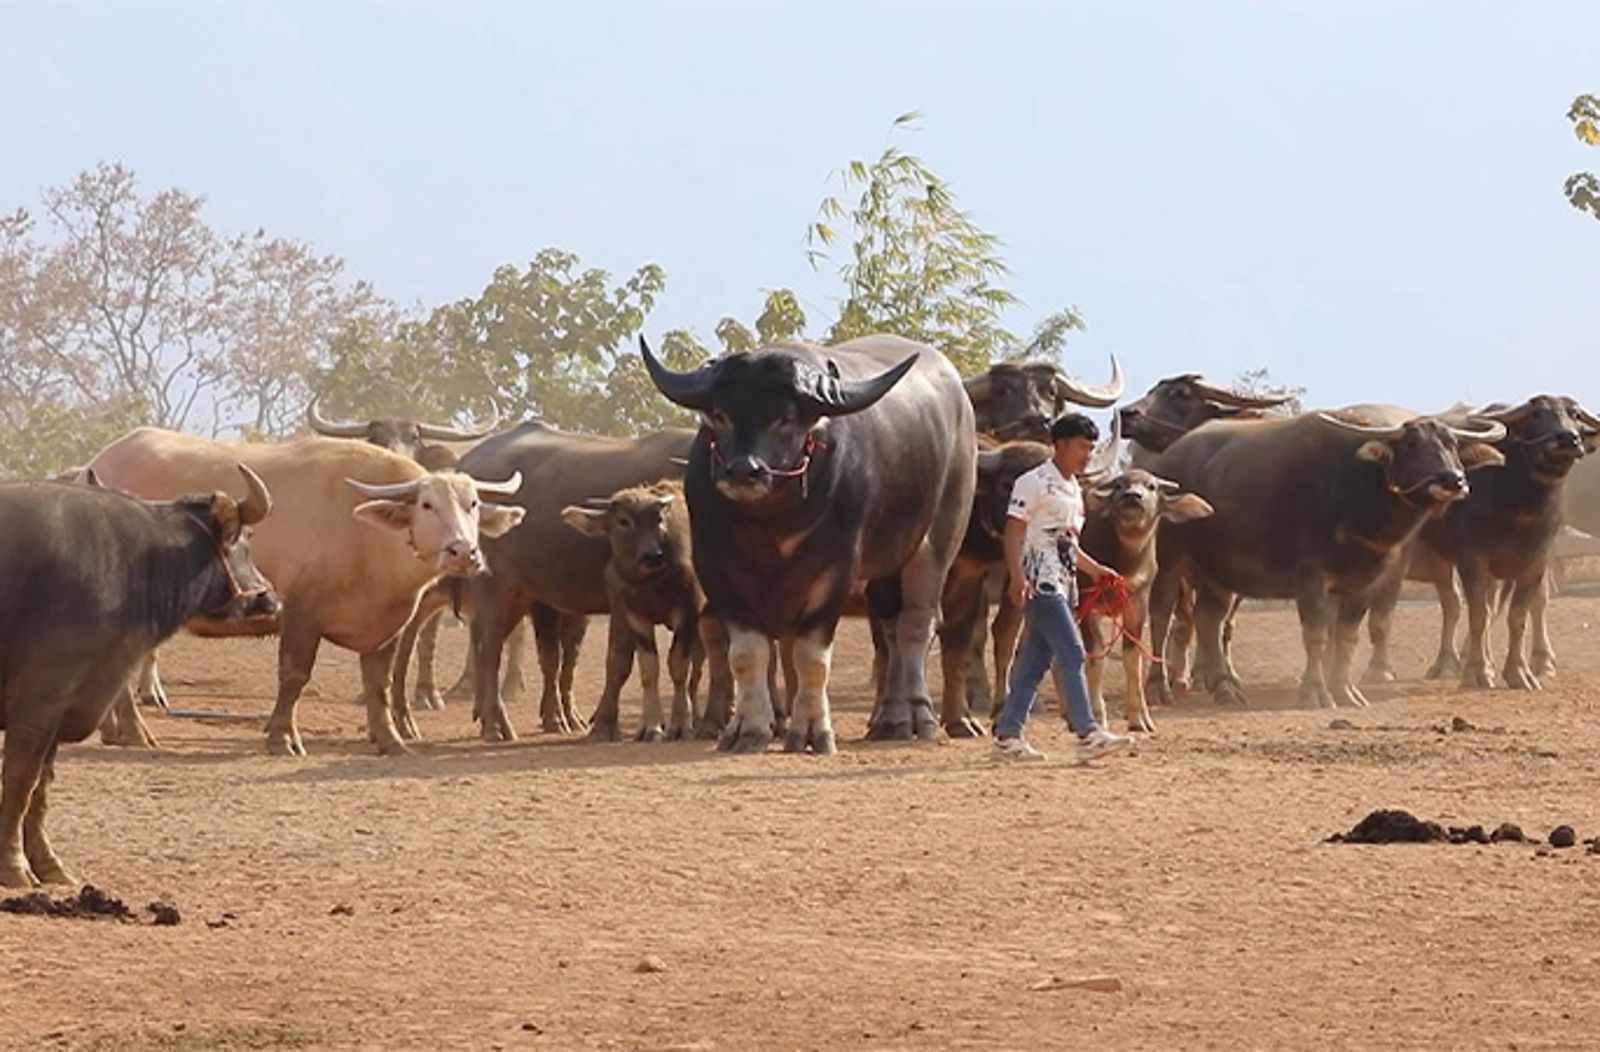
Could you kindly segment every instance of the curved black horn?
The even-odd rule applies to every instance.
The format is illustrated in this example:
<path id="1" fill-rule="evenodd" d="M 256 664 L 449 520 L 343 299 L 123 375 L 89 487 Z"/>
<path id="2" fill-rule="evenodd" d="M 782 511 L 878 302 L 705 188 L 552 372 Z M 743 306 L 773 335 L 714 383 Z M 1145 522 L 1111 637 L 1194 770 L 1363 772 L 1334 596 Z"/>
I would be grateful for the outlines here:
<path id="1" fill-rule="evenodd" d="M 368 433 L 368 425 L 362 422 L 350 421 L 331 421 L 323 417 L 319 410 L 320 396 L 314 396 L 306 407 L 307 422 L 315 432 L 328 437 L 347 438 L 365 438 Z"/>
<path id="2" fill-rule="evenodd" d="M 487 421 L 474 421 L 471 427 L 457 429 L 447 425 L 438 425 L 418 422 L 417 431 L 421 437 L 435 441 L 445 441 L 468 442 L 481 440 L 491 434 L 500 426 L 501 414 L 497 401 L 491 397 L 490 402 L 491 415 Z"/>
<path id="3" fill-rule="evenodd" d="M 848 415 L 866 409 L 880 399 L 916 365 L 919 355 L 914 353 L 890 369 L 870 379 L 855 381 L 843 381 L 826 372 L 812 369 L 803 370 L 797 378 L 798 393 L 803 400 L 810 403 L 819 415 L 832 416 Z"/>
<path id="4" fill-rule="evenodd" d="M 657 359 L 649 347 L 642 333 L 639 338 L 640 350 L 650 376 L 657 389 L 669 400 L 688 409 L 704 412 L 712 408 L 711 387 L 717 373 L 717 363 L 710 363 L 691 372 L 677 372 L 668 368 Z"/>

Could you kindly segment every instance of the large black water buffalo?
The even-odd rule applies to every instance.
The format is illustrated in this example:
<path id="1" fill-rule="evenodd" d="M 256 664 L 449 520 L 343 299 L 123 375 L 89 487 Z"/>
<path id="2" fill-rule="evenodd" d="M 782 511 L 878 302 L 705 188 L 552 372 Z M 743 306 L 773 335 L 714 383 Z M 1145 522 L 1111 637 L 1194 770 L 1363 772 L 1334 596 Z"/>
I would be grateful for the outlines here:
<path id="1" fill-rule="evenodd" d="M 1487 688 L 1495 685 L 1488 654 L 1488 628 L 1497 581 L 1511 584 L 1508 649 L 1502 675 L 1507 686 L 1528 690 L 1539 689 L 1538 676 L 1555 670 L 1554 657 L 1545 626 L 1546 572 L 1553 544 L 1562 523 L 1562 497 L 1569 471 L 1600 439 L 1600 421 L 1568 397 L 1538 396 L 1517 406 L 1481 409 L 1474 415 L 1502 423 L 1508 432 L 1497 445 L 1505 463 L 1486 465 L 1471 472 L 1471 493 L 1441 517 L 1426 523 L 1411 546 L 1411 576 L 1434 582 L 1443 612 L 1439 655 L 1428 673 L 1430 678 L 1459 675 L 1463 686 Z M 1374 652 L 1369 678 L 1382 678 L 1387 668 L 1386 633 L 1399 592 L 1397 574 L 1374 602 L 1371 615 Z M 1459 573 L 1467 601 L 1469 630 L 1464 662 L 1457 653 L 1455 637 L 1461 611 L 1452 574 Z M 1533 664 L 1530 668 L 1523 644 L 1529 612 L 1533 615 Z"/>
<path id="2" fill-rule="evenodd" d="M 829 348 L 788 342 L 716 360 L 695 371 L 677 374 L 661 364 L 641 339 L 644 360 L 658 389 L 673 402 L 701 413 L 704 421 L 684 472 L 696 568 L 711 607 L 727 626 L 737 710 L 718 745 L 732 751 L 760 751 L 772 738 L 774 713 L 766 677 L 769 638 L 791 640 L 799 685 L 784 745 L 790 751 L 833 752 L 835 744 L 826 692 L 835 626 L 856 579 L 865 580 L 869 615 L 888 648 L 883 701 L 868 734 L 877 739 L 930 739 L 937 733 L 924 668 L 941 590 L 965 532 L 975 487 L 977 446 L 972 405 L 953 366 L 937 351 L 893 336 L 870 336 Z"/>
<path id="3" fill-rule="evenodd" d="M 484 546 L 489 572 L 467 583 L 476 689 L 474 710 L 487 740 L 510 740 L 515 737 L 498 688 L 501 649 L 509 630 L 541 603 L 564 614 L 584 616 L 608 612 L 605 569 L 612 552 L 606 540 L 582 535 L 562 522 L 564 508 L 676 475 L 695 438 L 695 432 L 682 428 L 666 429 L 634 439 L 567 433 L 540 423 L 527 423 L 482 442 L 461 459 L 462 470 L 481 471 L 512 463 L 522 475 L 523 485 L 513 500 L 528 510 L 521 528 Z M 552 699 L 548 689 L 540 711 L 546 731 L 563 731 L 579 723 L 569 695 Z"/>
<path id="4" fill-rule="evenodd" d="M 0 886 L 73 882 L 46 839 L 44 826 L 58 741 L 81 741 L 101 723 L 144 655 L 186 625 L 202 634 L 235 634 L 254 621 L 272 622 L 279 613 L 278 600 L 249 559 L 249 528 L 268 514 L 272 500 L 259 476 L 242 467 L 249 495 L 240 502 L 222 493 L 150 505 L 105 489 L 47 483 L 0 484 L 0 648 L 0 726 L 6 733 L 0 776 Z"/>
<path id="5" fill-rule="evenodd" d="M 976 430 L 1000 440 L 1029 440 L 1047 442 L 1050 424 L 1071 404 L 1095 408 L 1105 408 L 1113 405 L 1123 392 L 1123 381 L 1117 359 L 1111 356 L 1111 380 L 1105 385 L 1086 384 L 1068 376 L 1053 363 L 1001 362 L 966 380 L 964 386 L 974 407 Z"/>
<path id="6" fill-rule="evenodd" d="M 1160 566 L 1152 592 L 1152 648 L 1161 654 L 1181 581 L 1193 583 L 1199 652 L 1196 675 L 1219 700 L 1243 702 L 1239 681 L 1221 647 L 1221 624 L 1237 596 L 1294 599 L 1298 605 L 1307 657 L 1301 699 L 1318 704 L 1365 703 L 1349 676 L 1350 653 L 1374 583 L 1398 559 L 1398 551 L 1432 515 L 1467 495 L 1465 468 L 1502 459 L 1490 444 L 1506 432 L 1497 422 L 1467 429 L 1424 417 L 1389 426 L 1371 426 L 1321 412 L 1280 420 L 1214 421 L 1176 441 L 1150 469 L 1212 503 L 1214 515 L 1188 522 L 1163 524 L 1159 533 Z M 1337 599 L 1337 628 L 1329 674 L 1324 672 L 1331 595 Z M 1159 698 L 1167 695 L 1166 677 L 1153 668 L 1148 687 Z"/>

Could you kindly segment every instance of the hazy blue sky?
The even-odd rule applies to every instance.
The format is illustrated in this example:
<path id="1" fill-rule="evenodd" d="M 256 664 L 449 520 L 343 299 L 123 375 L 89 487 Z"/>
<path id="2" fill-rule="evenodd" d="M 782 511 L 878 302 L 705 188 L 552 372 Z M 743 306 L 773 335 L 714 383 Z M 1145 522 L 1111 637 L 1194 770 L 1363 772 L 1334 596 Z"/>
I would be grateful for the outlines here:
<path id="1" fill-rule="evenodd" d="M 1257 364 L 1309 387 L 1317 404 L 1384 399 L 1425 406 L 1562 389 L 1599 404 L 1600 224 L 1570 209 L 1560 193 L 1565 176 L 1600 160 L 1574 138 L 1563 114 L 1574 93 L 1600 90 L 1600 47 L 1591 6 L 1523 3 L 1015 3 L 593 3 L 580 4 L 0 4 L 0 207 L 15 207 L 103 158 L 130 163 L 148 190 L 173 184 L 209 196 L 208 218 L 225 231 L 265 227 L 339 254 L 392 299 L 433 303 L 479 292 L 494 267 L 557 244 L 617 273 L 653 259 L 666 267 L 670 284 L 648 331 L 688 324 L 705 336 L 724 313 L 750 319 L 764 287 L 795 286 L 815 321 L 830 316 L 836 282 L 806 266 L 801 237 L 834 168 L 881 150 L 895 114 L 920 108 L 923 128 L 902 141 L 950 180 L 962 204 L 1004 240 L 1024 307 L 1013 320 L 1020 331 L 1057 305 L 1078 304 L 1091 326 L 1070 349 L 1075 370 L 1100 377 L 1108 350 L 1123 357 L 1132 389 L 1191 368 L 1226 378 Z"/>

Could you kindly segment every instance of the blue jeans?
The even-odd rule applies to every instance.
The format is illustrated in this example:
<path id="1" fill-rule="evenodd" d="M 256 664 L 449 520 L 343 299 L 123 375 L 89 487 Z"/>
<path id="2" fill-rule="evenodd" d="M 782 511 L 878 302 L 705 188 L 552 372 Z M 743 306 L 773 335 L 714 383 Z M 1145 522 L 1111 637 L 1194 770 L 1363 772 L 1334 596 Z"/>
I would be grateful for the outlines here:
<path id="1" fill-rule="evenodd" d="M 1014 737 L 1020 735 L 1029 714 L 1037 687 L 1053 662 L 1059 663 L 1064 694 L 1064 714 L 1080 737 L 1098 726 L 1091 710 L 1084 670 L 1085 652 L 1081 636 L 1066 598 L 1060 591 L 1035 594 L 1027 603 L 1025 628 L 1022 643 L 1011 670 L 1006 698 L 994 729 L 995 737 Z"/>

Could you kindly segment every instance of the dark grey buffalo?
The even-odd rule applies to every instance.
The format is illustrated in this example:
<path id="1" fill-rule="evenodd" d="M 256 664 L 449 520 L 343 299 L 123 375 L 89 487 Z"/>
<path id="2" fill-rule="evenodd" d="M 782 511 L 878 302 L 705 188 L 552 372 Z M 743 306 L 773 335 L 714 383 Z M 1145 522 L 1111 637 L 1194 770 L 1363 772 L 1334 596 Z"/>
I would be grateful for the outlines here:
<path id="1" fill-rule="evenodd" d="M 466 583 L 476 687 L 474 711 L 486 740 L 515 739 L 499 689 L 498 677 L 502 646 L 510 630 L 541 603 L 566 615 L 585 616 L 609 612 L 605 572 L 612 551 L 606 540 L 582 535 L 563 522 L 562 513 L 569 506 L 676 475 L 696 436 L 692 430 L 671 428 L 633 439 L 569 433 L 538 423 L 528 423 L 488 438 L 462 457 L 462 470 L 485 471 L 492 465 L 517 464 L 524 483 L 513 501 L 527 509 L 521 528 L 484 546 L 489 572 Z M 544 730 L 558 732 L 581 726 L 570 697 L 550 697 L 548 680 L 545 704 L 540 707 Z"/>
<path id="2" fill-rule="evenodd" d="M 1588 457 L 1573 469 L 1566 487 L 1565 498 L 1565 512 L 1566 522 L 1573 527 L 1592 536 L 1600 536 L 1600 457 Z"/>
<path id="3" fill-rule="evenodd" d="M 623 490 L 604 498 L 565 508 L 562 519 L 580 534 L 606 542 L 611 552 L 604 574 L 610 617 L 606 679 L 601 699 L 591 720 L 590 738 L 616 741 L 619 737 L 619 696 L 638 654 L 644 708 L 636 741 L 685 740 L 694 736 L 694 696 L 696 664 L 702 655 L 698 622 L 706 601 L 693 571 L 689 519 L 680 482 L 670 481 Z M 654 626 L 665 624 L 672 634 L 667 663 L 674 694 L 670 720 L 663 715 L 659 689 L 659 659 Z"/>
<path id="4" fill-rule="evenodd" d="M 1511 586 L 1508 649 L 1502 675 L 1506 686 L 1527 690 L 1539 689 L 1538 676 L 1555 670 L 1554 656 L 1545 626 L 1546 574 L 1553 545 L 1562 524 L 1562 500 L 1569 472 L 1600 441 L 1600 421 L 1571 398 L 1540 395 L 1516 406 L 1481 409 L 1475 415 L 1503 424 L 1507 434 L 1496 445 L 1505 463 L 1485 465 L 1471 472 L 1471 493 L 1441 517 L 1426 523 L 1411 546 L 1410 576 L 1434 583 L 1443 610 L 1439 654 L 1428 674 L 1430 678 L 1459 675 L 1463 686 L 1489 688 L 1495 684 L 1488 652 L 1488 625 L 1498 582 Z M 1386 641 L 1399 589 L 1399 575 L 1393 575 L 1390 587 L 1382 589 L 1371 613 L 1374 653 L 1368 679 L 1390 679 Z M 1458 572 L 1467 601 L 1469 631 L 1464 662 L 1455 647 L 1461 608 L 1453 579 Z M 1523 646 L 1529 613 L 1533 618 L 1532 667 Z"/>
<path id="5" fill-rule="evenodd" d="M 1111 380 L 1105 385 L 1086 384 L 1067 375 L 1053 363 L 998 363 L 965 381 L 964 386 L 973 404 L 977 431 L 1002 441 L 1017 440 L 1048 441 L 1049 425 L 1071 404 L 1096 408 L 1110 407 L 1122 394 L 1124 385 L 1117 359 L 1111 356 Z"/>
<path id="6" fill-rule="evenodd" d="M 1490 444 L 1506 434 L 1498 422 L 1463 428 L 1424 416 L 1390 426 L 1366 425 L 1346 416 L 1317 413 L 1279 420 L 1214 421 L 1182 437 L 1150 469 L 1212 503 L 1213 516 L 1159 528 L 1160 564 L 1151 598 L 1152 650 L 1163 654 L 1170 619 L 1182 581 L 1193 582 L 1199 654 L 1195 676 L 1220 700 L 1243 702 L 1239 680 L 1221 646 L 1221 625 L 1236 596 L 1294 599 L 1299 609 L 1307 660 L 1300 693 L 1303 701 L 1326 705 L 1366 702 L 1348 674 L 1356 631 L 1370 601 L 1370 587 L 1398 560 L 1401 547 L 1433 516 L 1468 494 L 1465 468 L 1502 459 Z M 1323 673 L 1329 634 L 1330 595 L 1338 601 L 1330 673 Z M 1166 697 L 1167 680 L 1153 668 L 1148 687 L 1158 697 Z"/>
<path id="7" fill-rule="evenodd" d="M 1212 420 L 1225 419 L 1255 419 L 1282 409 L 1293 397 L 1289 395 L 1260 396 L 1244 394 L 1205 380 L 1198 374 L 1189 373 L 1162 379 L 1139 399 L 1118 409 L 1118 424 L 1121 435 L 1133 444 L 1132 453 L 1135 466 L 1144 466 L 1192 430 Z"/>
<path id="8" fill-rule="evenodd" d="M 877 739 L 932 739 L 937 730 L 924 672 L 940 592 L 966 530 L 975 485 L 977 448 L 972 405 L 954 368 L 940 352 L 897 337 L 872 335 L 829 348 L 795 342 L 728 356 L 688 373 L 669 371 L 640 340 L 645 362 L 658 389 L 673 402 L 702 414 L 703 424 L 684 473 L 697 572 L 711 608 L 727 627 L 737 711 L 718 744 L 728 751 L 760 751 L 773 738 L 775 716 L 767 680 L 768 639 L 792 641 L 798 686 L 783 747 L 790 751 L 832 752 L 836 747 L 827 693 L 833 634 L 855 581 L 865 580 L 869 616 L 887 646 L 883 701 L 868 734 Z"/>
<path id="9" fill-rule="evenodd" d="M 0 484 L 0 642 L 0 728 L 6 732 L 0 775 L 0 886 L 74 882 L 47 840 L 44 827 L 58 741 L 81 741 L 99 726 L 117 698 L 127 692 L 131 674 L 144 655 L 185 626 L 201 634 L 249 634 L 251 621 L 271 623 L 279 614 L 278 600 L 249 558 L 249 532 L 270 510 L 271 498 L 261 478 L 241 466 L 249 495 L 239 502 L 223 493 L 150 504 L 104 489 L 48 483 Z"/>

